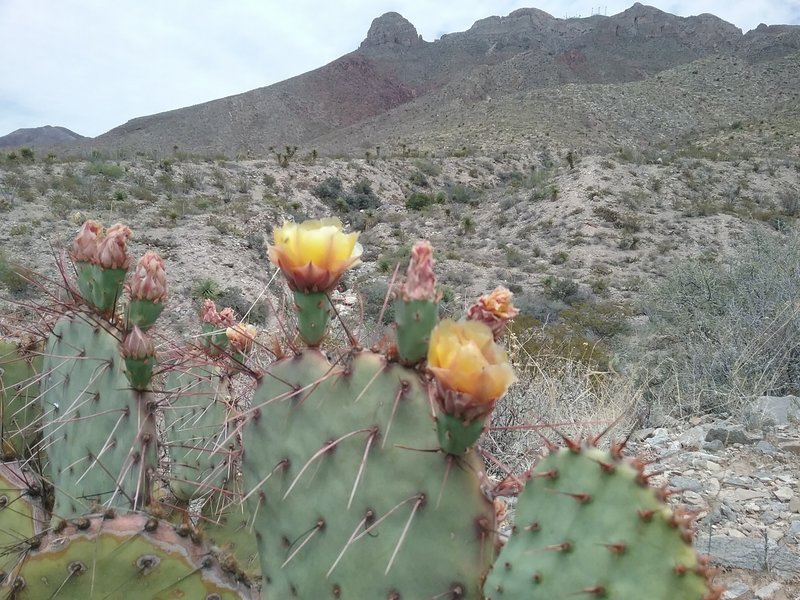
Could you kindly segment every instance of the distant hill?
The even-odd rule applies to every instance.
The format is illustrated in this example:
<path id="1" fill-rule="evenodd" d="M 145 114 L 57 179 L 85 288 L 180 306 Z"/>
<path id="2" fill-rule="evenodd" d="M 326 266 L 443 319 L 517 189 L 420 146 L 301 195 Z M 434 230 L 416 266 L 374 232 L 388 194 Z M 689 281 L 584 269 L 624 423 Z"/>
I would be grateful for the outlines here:
<path id="1" fill-rule="evenodd" d="M 359 48 L 320 68 L 267 87 L 173 111 L 137 118 L 79 146 L 84 149 L 181 150 L 192 152 L 259 155 L 290 144 L 306 151 L 361 153 L 378 145 L 385 147 L 409 144 L 433 148 L 488 147 L 519 143 L 521 139 L 539 141 L 565 131 L 564 145 L 611 147 L 624 140 L 665 142 L 685 135 L 708 134 L 734 121 L 769 120 L 774 112 L 791 115 L 800 83 L 792 56 L 800 52 L 800 26 L 762 26 L 746 34 L 733 25 L 709 14 L 683 18 L 637 3 L 618 15 L 559 19 L 535 8 L 519 9 L 509 15 L 478 20 L 468 31 L 445 35 L 433 42 L 425 41 L 402 15 L 391 12 L 375 19 Z"/>
<path id="2" fill-rule="evenodd" d="M 21 128 L 7 135 L 0 137 L 0 148 L 41 147 L 47 147 L 55 145 L 66 144 L 87 138 L 68 129 L 63 127 L 46 125 L 46 126 L 31 128 Z"/>

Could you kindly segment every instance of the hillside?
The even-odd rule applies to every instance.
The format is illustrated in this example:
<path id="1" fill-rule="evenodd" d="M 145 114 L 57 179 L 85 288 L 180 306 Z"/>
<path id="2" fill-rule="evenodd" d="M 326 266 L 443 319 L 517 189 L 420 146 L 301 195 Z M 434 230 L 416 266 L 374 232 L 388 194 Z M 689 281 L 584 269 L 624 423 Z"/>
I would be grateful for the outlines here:
<path id="1" fill-rule="evenodd" d="M 63 144 L 69 144 L 86 138 L 66 128 L 65 127 L 47 126 L 32 128 L 21 128 L 9 134 L 0 137 L 0 148 L 43 147 L 48 147 Z"/>
<path id="2" fill-rule="evenodd" d="M 679 115 L 678 135 L 728 122 L 767 118 L 784 109 L 799 85 L 792 55 L 800 49 L 800 27 L 763 27 L 747 33 L 711 15 L 682 18 L 637 3 L 618 15 L 559 20 L 537 9 L 520 9 L 507 16 L 482 19 L 465 32 L 448 34 L 433 42 L 422 40 L 413 25 L 396 12 L 376 18 L 359 48 L 323 67 L 273 85 L 187 108 L 136 118 L 82 145 L 82 149 L 172 152 L 175 148 L 195 153 L 262 156 L 272 147 L 298 146 L 305 151 L 361 153 L 374 147 L 416 143 L 436 152 L 468 145 L 495 147 L 555 135 L 567 145 L 585 145 L 599 136 L 599 147 L 641 138 L 667 140 L 673 137 L 672 118 Z M 650 114 L 630 108 L 647 104 L 656 99 L 655 111 L 669 111 L 654 123 Z M 747 96 L 747 104 L 739 106 L 739 96 Z M 458 114 L 458 122 L 441 117 Z M 747 89 L 737 89 L 743 77 Z M 665 73 L 660 84 L 655 75 Z"/>

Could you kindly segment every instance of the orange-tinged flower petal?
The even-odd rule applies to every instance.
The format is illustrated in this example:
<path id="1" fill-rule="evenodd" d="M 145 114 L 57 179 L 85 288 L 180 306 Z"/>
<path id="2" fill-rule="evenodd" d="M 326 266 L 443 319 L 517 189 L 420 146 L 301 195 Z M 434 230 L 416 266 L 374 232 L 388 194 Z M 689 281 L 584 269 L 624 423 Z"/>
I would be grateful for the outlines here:
<path id="1" fill-rule="evenodd" d="M 275 229 L 273 233 L 274 245 L 268 247 L 268 256 L 270 261 L 281 269 L 292 289 L 307 292 L 315 292 L 328 291 L 334 287 L 345 270 L 360 263 L 360 257 L 363 250 L 357 242 L 358 233 L 344 234 L 340 219 L 331 218 L 327 219 L 306 221 L 300 225 L 286 221 L 282 227 Z"/>
<path id="2" fill-rule="evenodd" d="M 492 330 L 495 338 L 500 338 L 507 322 L 515 317 L 520 311 L 512 305 L 513 293 L 504 287 L 499 286 L 489 294 L 481 296 L 476 303 L 469 308 L 467 312 L 467 319 L 475 321 L 480 321 L 487 324 Z"/>
<path id="3" fill-rule="evenodd" d="M 428 358 L 428 367 L 444 388 L 470 396 L 473 403 L 491 405 L 504 394 L 508 387 L 515 379 L 512 367 L 509 363 L 505 351 L 494 342 L 492 331 L 487 325 L 478 321 L 454 322 L 450 320 L 442 320 L 432 332 Z"/>

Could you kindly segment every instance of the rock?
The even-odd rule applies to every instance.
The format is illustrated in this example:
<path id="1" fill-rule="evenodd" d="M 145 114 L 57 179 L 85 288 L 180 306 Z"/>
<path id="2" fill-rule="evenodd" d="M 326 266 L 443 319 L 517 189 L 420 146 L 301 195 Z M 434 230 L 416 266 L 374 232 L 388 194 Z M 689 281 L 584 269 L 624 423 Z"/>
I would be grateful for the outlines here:
<path id="1" fill-rule="evenodd" d="M 783 502 L 787 502 L 794 497 L 794 493 L 792 489 L 788 487 L 780 487 L 774 491 L 773 489 L 773 494 L 780 500 Z"/>
<path id="2" fill-rule="evenodd" d="M 667 428 L 655 428 L 650 437 L 645 441 L 651 446 L 662 446 L 670 443 L 672 439 L 672 436 L 670 432 Z"/>
<path id="3" fill-rule="evenodd" d="M 709 554 L 714 562 L 721 566 L 761 571 L 771 571 L 782 577 L 790 578 L 800 575 L 800 556 L 795 555 L 786 548 L 778 545 L 775 541 L 767 539 L 744 538 L 738 539 L 726 536 L 715 535 L 698 540 L 697 548 L 700 552 Z"/>
<path id="4" fill-rule="evenodd" d="M 424 43 L 413 24 L 398 13 L 394 12 L 388 12 L 383 15 L 373 20 L 365 40 L 361 43 L 361 47 L 378 46 L 392 44 L 408 47 L 420 45 Z"/>
<path id="5" fill-rule="evenodd" d="M 749 428 L 760 429 L 786 425 L 792 422 L 800 422 L 800 398 L 790 395 L 781 397 L 769 396 L 764 396 L 757 399 L 747 411 L 745 417 Z"/>
<path id="6" fill-rule="evenodd" d="M 791 453 L 796 455 L 800 455 L 800 441 L 794 440 L 793 441 L 785 442 L 779 445 L 782 451 Z"/>
<path id="7" fill-rule="evenodd" d="M 716 439 L 703 443 L 702 448 L 703 450 L 715 452 L 722 450 L 724 447 L 723 441 Z"/>
<path id="8" fill-rule="evenodd" d="M 795 496 L 789 502 L 788 509 L 793 513 L 800 513 L 800 498 L 799 498 Z"/>
<path id="9" fill-rule="evenodd" d="M 680 475 L 676 475 L 670 478 L 670 486 L 683 490 L 695 492 L 702 492 L 704 488 L 704 484 L 700 480 Z"/>
<path id="10" fill-rule="evenodd" d="M 756 600 L 770 600 L 775 597 L 775 595 L 782 587 L 780 583 L 776 582 L 773 582 L 769 584 L 756 590 L 755 595 Z"/>
<path id="11" fill-rule="evenodd" d="M 681 434 L 677 440 L 682 447 L 694 450 L 699 450 L 703 445 L 707 432 L 708 428 L 701 425 L 696 425 Z"/>
<path id="12" fill-rule="evenodd" d="M 779 448 L 769 442 L 765 440 L 761 440 L 754 446 L 757 450 L 765 454 L 772 455 L 780 452 Z"/>
<path id="13" fill-rule="evenodd" d="M 752 445 L 759 441 L 761 437 L 747 432 L 743 426 L 719 425 L 710 429 L 705 439 L 709 442 L 715 440 L 721 441 L 724 445 L 728 446 L 733 444 Z"/>
<path id="14" fill-rule="evenodd" d="M 735 582 L 735 583 L 728 585 L 726 590 L 721 597 L 722 600 L 745 600 L 751 590 L 749 586 L 741 582 Z"/>

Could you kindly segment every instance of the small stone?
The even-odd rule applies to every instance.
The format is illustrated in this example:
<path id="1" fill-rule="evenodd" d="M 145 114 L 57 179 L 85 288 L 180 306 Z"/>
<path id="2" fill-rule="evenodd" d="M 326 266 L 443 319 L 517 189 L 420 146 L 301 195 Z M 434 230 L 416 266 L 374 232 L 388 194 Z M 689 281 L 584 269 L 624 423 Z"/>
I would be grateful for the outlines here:
<path id="1" fill-rule="evenodd" d="M 778 454 L 779 450 L 776 446 L 765 440 L 760 440 L 755 446 L 756 450 L 768 455 Z"/>
<path id="2" fill-rule="evenodd" d="M 800 513 L 800 499 L 796 496 L 789 500 L 788 509 L 793 513 Z"/>
<path id="3" fill-rule="evenodd" d="M 711 428 L 706 436 L 706 441 L 720 440 L 725 445 L 741 444 L 744 445 L 752 445 L 759 441 L 761 437 L 748 432 L 741 426 L 729 426 L 725 425 Z"/>
<path id="4" fill-rule="evenodd" d="M 792 489 L 788 487 L 780 487 L 773 491 L 774 495 L 781 501 L 786 502 L 790 500 L 794 497 L 794 493 Z"/>
<path id="5" fill-rule="evenodd" d="M 685 491 L 683 494 L 683 500 L 689 504 L 696 505 L 701 505 L 705 504 L 703 497 L 699 494 L 693 491 Z"/>
<path id="6" fill-rule="evenodd" d="M 722 450 L 725 447 L 722 441 L 717 439 L 713 439 L 715 440 L 708 441 L 703 444 L 702 447 L 703 450 L 715 452 Z"/>
<path id="7" fill-rule="evenodd" d="M 722 600 L 744 600 L 748 595 L 751 590 L 749 586 L 741 582 L 735 582 L 735 583 L 728 585 L 726 591 L 722 595 Z"/>
<path id="8" fill-rule="evenodd" d="M 756 600 L 770 600 L 775 597 L 775 595 L 782 587 L 780 583 L 776 582 L 773 582 L 769 584 L 756 590 L 755 595 Z"/>
<path id="9" fill-rule="evenodd" d="M 728 531 L 728 536 L 734 538 L 744 538 L 747 536 L 742 532 L 736 529 L 732 529 Z"/>
<path id="10" fill-rule="evenodd" d="M 701 492 L 704 488 L 704 484 L 700 480 L 680 475 L 676 475 L 670 478 L 670 485 L 673 487 L 694 492 Z"/>

